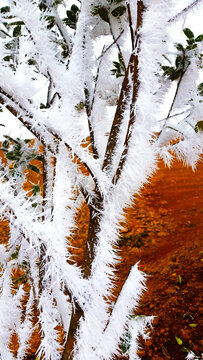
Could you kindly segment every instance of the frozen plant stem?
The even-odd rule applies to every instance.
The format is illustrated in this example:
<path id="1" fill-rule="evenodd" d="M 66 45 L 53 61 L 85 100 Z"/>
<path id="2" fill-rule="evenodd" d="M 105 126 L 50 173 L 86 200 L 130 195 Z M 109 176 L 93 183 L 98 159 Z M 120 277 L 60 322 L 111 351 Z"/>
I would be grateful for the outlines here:
<path id="1" fill-rule="evenodd" d="M 102 1 L 90 0 L 75 1 L 71 6 L 68 2 L 31 0 L 12 1 L 2 0 L 0 11 L 0 111 L 8 111 L 28 129 L 35 138 L 34 148 L 30 147 L 30 140 L 6 138 L 2 145 L 6 163 L 1 163 L 0 198 L 2 216 L 9 221 L 10 231 L 8 243 L 0 245 L 0 265 L 2 272 L 0 279 L 0 360 L 13 360 L 13 354 L 10 345 L 13 332 L 19 340 L 18 360 L 25 359 L 32 333 L 33 302 L 36 308 L 41 341 L 35 356 L 45 360 L 110 360 L 122 354 L 121 344 L 128 331 L 132 340 L 126 354 L 130 360 L 137 360 L 138 338 L 145 335 L 145 329 L 151 318 L 133 322 L 132 315 L 139 303 L 139 298 L 145 287 L 145 277 L 136 264 L 131 269 L 116 300 L 113 302 L 116 270 L 119 260 L 118 242 L 120 225 L 123 221 L 124 210 L 152 175 L 160 158 L 169 163 L 175 154 L 185 163 L 194 167 L 202 153 L 202 137 L 200 101 L 202 85 L 196 86 L 199 76 L 202 35 L 194 35 L 190 29 L 186 29 L 189 50 L 185 45 L 190 66 L 185 68 L 177 79 L 177 87 L 167 119 L 160 122 L 157 115 L 170 88 L 170 81 L 160 70 L 163 54 L 167 54 L 170 42 L 168 29 L 173 23 L 172 13 L 173 1 L 155 0 Z M 84 201 L 88 210 L 88 228 L 86 238 L 75 238 L 77 212 Z M 26 284 L 13 281 L 11 274 L 15 268 L 24 269 Z M 28 170 L 38 174 L 29 184 L 32 188 L 27 192 L 23 189 Z M 79 267 L 73 249 L 83 246 L 83 258 Z M 43 172 L 38 168 L 32 160 L 43 161 Z M 178 116 L 184 115 L 189 106 L 186 119 L 176 122 Z M 59 344 L 59 330 L 63 334 L 64 344 Z M 177 53 L 176 64 L 179 71 L 180 53 Z M 173 121 L 173 127 L 165 126 L 166 121 Z M 194 2 L 184 13 L 196 7 Z M 173 55 L 169 55 L 169 64 L 173 64 Z M 170 114 L 175 107 L 177 117 Z M 43 150 L 39 152 L 39 143 Z"/>

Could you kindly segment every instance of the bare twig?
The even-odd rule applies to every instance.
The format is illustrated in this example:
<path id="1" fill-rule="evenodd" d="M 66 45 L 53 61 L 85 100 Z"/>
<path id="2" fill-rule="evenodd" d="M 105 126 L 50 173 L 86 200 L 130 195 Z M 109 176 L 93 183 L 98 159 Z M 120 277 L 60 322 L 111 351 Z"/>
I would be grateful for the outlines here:
<path id="1" fill-rule="evenodd" d="M 105 55 L 105 53 L 109 50 L 110 50 L 111 47 L 116 44 L 118 40 L 122 35 L 124 32 L 124 30 L 121 31 L 121 32 L 108 47 L 107 45 L 107 48 L 103 48 L 102 53 L 97 59 L 98 60 Z"/>
<path id="2" fill-rule="evenodd" d="M 135 47 L 137 50 L 136 55 L 134 54 L 132 55 L 132 59 L 130 65 L 130 72 L 132 79 L 133 87 L 132 94 L 132 98 L 130 106 L 130 116 L 128 126 L 124 143 L 124 149 L 121 156 L 116 172 L 112 180 L 113 183 L 116 184 L 120 177 L 125 163 L 129 147 L 129 143 L 132 135 L 132 130 L 136 119 L 135 114 L 135 104 L 137 99 L 139 84 L 138 71 L 139 63 L 138 59 L 140 48 L 140 41 L 139 30 L 142 25 L 144 6 L 142 1 L 139 1 L 137 7 L 137 27 L 136 31 L 137 35 Z"/>
<path id="3" fill-rule="evenodd" d="M 170 117 L 171 111 L 172 111 L 177 97 L 181 82 L 185 73 L 188 68 L 190 64 L 189 62 L 185 68 L 184 70 L 184 64 L 185 62 L 183 58 L 183 70 L 178 80 L 176 90 L 174 94 L 174 96 L 169 110 L 168 113 L 167 118 L 166 116 L 165 121 L 162 128 L 158 134 L 155 140 L 153 141 L 157 141 L 160 137 L 162 133 L 164 128 L 165 128 L 167 122 Z"/>
<path id="4" fill-rule="evenodd" d="M 168 20 L 168 23 L 172 23 L 177 20 L 183 15 L 187 14 L 190 11 L 196 6 L 201 3 L 202 3 L 202 0 L 196 0 L 194 1 L 189 5 L 177 14 Z"/>
<path id="5" fill-rule="evenodd" d="M 189 110 L 190 112 L 190 109 L 186 109 L 186 110 L 180 112 L 166 117 L 162 119 L 158 120 L 158 122 L 162 122 L 175 117 L 182 115 L 188 112 Z"/>
<path id="6" fill-rule="evenodd" d="M 89 91 L 86 83 L 85 86 L 84 90 L 85 98 L 85 106 L 88 122 L 89 132 L 90 136 L 90 140 L 92 148 L 94 158 L 97 159 L 98 159 L 99 156 L 97 148 L 95 142 L 94 130 L 93 130 L 91 114 L 92 109 L 92 105 L 90 104 L 90 100 Z"/>
<path id="7" fill-rule="evenodd" d="M 132 21 L 132 17 L 130 5 L 128 2 L 127 4 L 128 18 L 129 22 L 131 37 L 132 47 L 132 51 L 134 50 L 135 44 L 135 33 L 133 27 Z"/>
<path id="8" fill-rule="evenodd" d="M 119 44 L 118 43 L 118 39 L 120 38 L 120 34 L 119 37 L 116 38 L 113 31 L 110 21 L 109 20 L 109 25 L 111 34 L 113 38 L 115 44 L 116 44 L 118 51 L 119 54 L 123 64 L 125 71 L 125 72 L 127 71 L 125 63 L 121 49 Z"/>

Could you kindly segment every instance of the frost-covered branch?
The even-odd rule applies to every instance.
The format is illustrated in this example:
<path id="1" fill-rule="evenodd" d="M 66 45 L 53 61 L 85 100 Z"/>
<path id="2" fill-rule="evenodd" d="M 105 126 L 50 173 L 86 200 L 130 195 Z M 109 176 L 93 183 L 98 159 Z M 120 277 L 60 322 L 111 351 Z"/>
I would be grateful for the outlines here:
<path id="1" fill-rule="evenodd" d="M 202 0 L 196 0 L 192 2 L 190 3 L 192 4 L 190 4 L 181 11 L 171 18 L 169 19 L 169 23 L 174 23 L 172 22 L 176 21 L 182 16 L 187 14 L 197 6 L 202 3 Z"/>
<path id="2" fill-rule="evenodd" d="M 183 12 L 173 18 L 173 1 L 155 0 L 125 0 L 78 1 L 72 2 L 56 0 L 36 1 L 22 0 L 17 2 L 10 0 L 2 0 L 0 11 L 0 111 L 9 110 L 35 137 L 34 141 L 11 138 L 8 134 L 0 147 L 4 155 L 0 170 L 2 175 L 0 182 L 1 216 L 9 222 L 9 236 L 5 244 L 0 244 L 0 301 L 3 311 L 0 315 L 0 359 L 13 360 L 13 355 L 8 346 L 15 332 L 19 345 L 17 359 L 24 360 L 33 331 L 40 331 L 40 344 L 35 356 L 47 360 L 108 360 L 121 355 L 122 341 L 130 340 L 128 353 L 130 360 L 137 359 L 138 339 L 140 335 L 147 338 L 146 329 L 153 318 L 135 318 L 134 310 L 138 305 L 140 295 L 144 288 L 144 276 L 135 265 L 124 283 L 117 300 L 113 301 L 116 269 L 116 265 L 120 261 L 118 246 L 120 224 L 124 221 L 124 210 L 152 175 L 161 156 L 169 164 L 174 156 L 194 168 L 203 150 L 202 141 L 201 101 L 203 94 L 203 86 L 199 79 L 202 63 L 201 50 L 203 35 L 194 35 L 191 29 L 184 29 L 185 43 L 177 43 L 171 54 L 170 28 Z M 76 235 L 78 208 L 86 202 L 88 229 L 78 263 L 74 250 L 83 243 Z M 161 121 L 159 113 L 175 82 L 173 96 L 168 110 Z M 197 8 L 198 1 L 194 1 L 183 13 Z M 9 306 L 13 309 L 8 320 L 4 318 Z M 37 312 L 37 326 L 32 319 L 32 315 Z M 16 269 L 23 274 L 15 280 Z M 63 338 L 63 345 L 59 340 L 59 331 Z M 11 292 L 15 284 L 15 294 Z"/>

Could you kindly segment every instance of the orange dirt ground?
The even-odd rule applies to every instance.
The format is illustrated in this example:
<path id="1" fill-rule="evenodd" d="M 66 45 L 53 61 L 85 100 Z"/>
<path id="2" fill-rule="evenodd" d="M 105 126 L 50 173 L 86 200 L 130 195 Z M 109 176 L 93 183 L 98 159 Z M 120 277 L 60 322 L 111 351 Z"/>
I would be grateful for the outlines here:
<path id="1" fill-rule="evenodd" d="M 169 169 L 160 164 L 160 168 L 151 180 L 149 185 L 145 186 L 140 195 L 136 198 L 134 207 L 126 210 L 126 223 L 119 242 L 119 247 L 123 262 L 118 267 L 118 290 L 122 285 L 131 266 L 140 260 L 140 269 L 149 275 L 147 283 L 148 289 L 141 299 L 140 306 L 136 314 L 157 316 L 154 321 L 149 340 L 145 342 L 141 341 L 141 348 L 138 355 L 144 360 L 184 360 L 187 353 L 183 352 L 184 348 L 191 350 L 201 359 L 201 351 L 203 347 L 203 340 L 201 340 L 201 289 L 201 268 L 203 257 L 202 245 L 203 233 L 203 199 L 202 195 L 203 173 L 203 163 L 199 164 L 196 173 L 188 168 L 184 168 L 181 163 L 176 162 L 173 167 Z M 81 265 L 83 256 L 84 241 L 87 233 L 88 219 L 87 209 L 84 205 L 78 214 L 79 231 L 74 236 L 74 245 L 78 248 L 74 252 L 76 261 Z M 39 343 L 39 335 L 37 330 L 33 335 L 27 360 L 34 360 L 36 356 L 35 352 Z M 0 222 L 0 242 L 4 242 L 8 236 L 8 228 L 5 222 Z M 15 354 L 18 345 L 14 336 L 11 345 Z M 180 346 L 175 337 L 177 337 L 183 342 Z M 124 356 L 119 359 L 128 359 Z"/>

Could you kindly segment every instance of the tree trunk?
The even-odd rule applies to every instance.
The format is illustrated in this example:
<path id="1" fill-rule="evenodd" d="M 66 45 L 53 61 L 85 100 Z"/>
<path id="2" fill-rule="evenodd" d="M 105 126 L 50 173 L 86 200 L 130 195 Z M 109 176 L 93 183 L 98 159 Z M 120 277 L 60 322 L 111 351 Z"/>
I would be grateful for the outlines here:
<path id="1" fill-rule="evenodd" d="M 97 244 L 97 235 L 100 229 L 101 212 L 103 205 L 103 199 L 99 195 L 91 206 L 89 205 L 90 216 L 88 234 L 86 244 L 85 254 L 84 261 L 84 268 L 83 270 L 84 276 L 87 280 L 91 275 L 91 271 L 92 265 L 95 255 L 95 247 Z M 64 350 L 62 357 L 62 360 L 73 360 L 73 356 L 74 356 L 73 352 L 76 339 L 76 336 L 79 325 L 80 320 L 83 315 L 83 311 L 81 307 L 76 302 L 72 301 L 70 302 L 74 303 L 73 309 L 68 335 Z"/>

